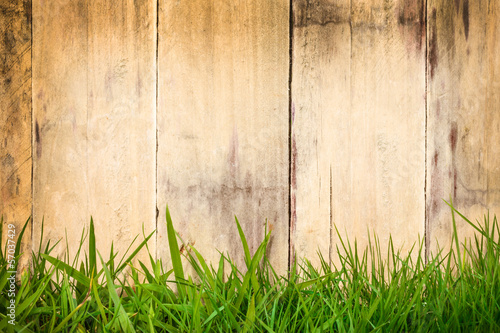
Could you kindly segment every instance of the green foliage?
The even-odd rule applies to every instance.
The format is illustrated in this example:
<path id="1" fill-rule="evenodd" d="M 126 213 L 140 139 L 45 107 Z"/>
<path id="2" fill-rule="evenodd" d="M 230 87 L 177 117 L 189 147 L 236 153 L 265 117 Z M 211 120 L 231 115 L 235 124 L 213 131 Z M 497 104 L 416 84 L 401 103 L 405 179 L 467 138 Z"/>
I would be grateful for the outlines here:
<path id="1" fill-rule="evenodd" d="M 32 254 L 31 271 L 20 278 L 16 286 L 16 325 L 10 325 L 6 316 L 10 299 L 7 292 L 9 275 L 7 249 L 0 250 L 0 332 L 331 332 L 360 332 L 371 331 L 394 332 L 462 331 L 473 332 L 500 331 L 500 229 L 496 218 L 485 217 L 483 222 L 472 222 L 456 210 L 450 202 L 453 226 L 452 247 L 446 252 L 441 251 L 431 258 L 424 258 L 423 239 L 406 255 L 395 249 L 391 238 L 386 251 L 382 251 L 378 237 L 369 235 L 369 248 L 359 249 L 357 243 L 341 238 L 337 246 L 338 266 L 331 265 L 319 254 L 321 266 L 316 268 L 306 259 L 294 265 L 287 276 L 277 276 L 266 256 L 266 248 L 271 236 L 268 232 L 255 252 L 251 252 L 240 224 L 235 218 L 246 266 L 241 271 L 228 256 L 222 253 L 219 261 L 215 267 L 206 261 L 198 250 L 187 244 L 184 255 L 196 276 L 185 276 L 177 236 L 167 207 L 166 221 L 172 266 L 168 271 L 162 262 L 151 255 L 147 243 L 153 234 L 144 235 L 144 240 L 127 256 L 128 250 L 119 262 L 112 246 L 108 261 L 103 260 L 96 248 L 94 225 L 92 218 L 88 232 L 88 251 L 81 262 L 58 259 L 51 254 L 54 248 L 49 242 Z M 474 239 L 461 243 L 457 231 L 456 215 L 477 231 Z M 149 262 L 131 262 L 143 248 L 149 255 Z M 20 258 L 21 232 L 15 246 L 14 257 Z M 83 231 L 77 257 L 87 236 Z"/>

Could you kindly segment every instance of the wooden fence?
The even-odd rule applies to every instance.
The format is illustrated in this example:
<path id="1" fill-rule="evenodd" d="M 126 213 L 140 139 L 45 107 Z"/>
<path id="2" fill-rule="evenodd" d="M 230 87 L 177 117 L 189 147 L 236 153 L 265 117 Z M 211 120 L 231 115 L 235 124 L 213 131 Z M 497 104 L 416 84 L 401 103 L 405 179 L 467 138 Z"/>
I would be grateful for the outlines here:
<path id="1" fill-rule="evenodd" d="M 122 252 L 136 235 L 158 230 L 149 248 L 169 264 L 164 210 L 168 202 L 175 226 L 186 243 L 193 244 L 210 259 L 218 258 L 217 249 L 228 252 L 240 263 L 244 260 L 233 216 L 238 216 L 253 250 L 263 238 L 266 219 L 273 234 L 269 254 L 278 271 L 284 272 L 295 255 L 317 261 L 317 249 L 331 261 L 339 241 L 335 229 L 366 246 L 366 230 L 375 231 L 384 245 L 391 234 L 397 246 L 407 251 L 421 236 L 427 252 L 450 243 L 451 213 L 442 199 L 452 199 L 459 209 L 472 218 L 479 218 L 489 209 L 495 214 L 500 206 L 500 1 L 446 0 L 176 0 L 0 0 L 0 127 L 0 159 L 1 211 L 5 224 L 15 224 L 18 231 L 31 214 L 34 220 L 25 233 L 24 252 L 37 248 L 44 219 L 44 240 L 67 237 L 70 251 L 74 254 L 83 229 L 94 216 L 99 247 L 106 254 L 112 242 Z M 461 222 L 459 232 L 464 235 L 469 229 Z"/>

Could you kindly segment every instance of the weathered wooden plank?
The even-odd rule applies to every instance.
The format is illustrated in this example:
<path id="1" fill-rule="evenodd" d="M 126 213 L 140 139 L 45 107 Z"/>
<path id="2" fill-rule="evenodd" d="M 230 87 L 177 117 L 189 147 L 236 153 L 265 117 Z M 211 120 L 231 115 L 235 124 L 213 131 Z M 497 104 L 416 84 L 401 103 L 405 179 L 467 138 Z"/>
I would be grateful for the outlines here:
<path id="1" fill-rule="evenodd" d="M 156 36 L 156 6 L 154 1 L 82 1 L 37 1 L 34 5 L 34 70 L 33 86 L 35 97 L 33 102 L 35 142 L 34 167 L 35 233 L 39 236 L 41 219 L 45 218 L 46 239 L 64 238 L 66 228 L 71 256 L 75 254 L 83 226 L 88 224 L 92 213 L 95 221 L 97 245 L 107 256 L 112 240 L 122 256 L 135 235 L 142 234 L 142 222 L 147 233 L 155 228 L 155 178 Z M 154 248 L 154 241 L 149 244 Z"/>
<path id="2" fill-rule="evenodd" d="M 396 246 L 408 250 L 424 231 L 425 119 L 425 54 L 424 1 L 415 1 L 410 4 L 404 1 L 363 1 L 357 0 L 332 3 L 328 1 L 297 1 L 294 8 L 294 52 L 292 97 L 295 113 L 293 123 L 292 199 L 293 227 L 292 245 L 300 257 L 314 258 L 317 249 L 334 261 L 338 240 L 334 227 L 352 240 L 356 237 L 361 248 L 367 245 L 367 230 L 373 231 L 379 236 L 381 244 L 386 244 L 391 233 Z"/>
<path id="3" fill-rule="evenodd" d="M 87 146 L 87 81 L 88 55 L 87 44 L 88 18 L 87 3 L 83 1 L 63 3 L 62 1 L 33 1 L 33 8 L 33 152 L 33 216 L 34 220 L 33 235 L 34 249 L 38 249 L 40 238 L 42 220 L 44 224 L 44 240 L 56 240 L 64 238 L 67 233 L 70 254 L 74 255 L 79 242 L 83 226 L 88 224 L 90 217 L 88 207 Z M 60 254 L 64 251 L 65 244 L 63 239 L 63 245 L 58 248 Z"/>
<path id="4" fill-rule="evenodd" d="M 415 243 L 424 238 L 425 190 L 425 6 L 425 0 L 410 1 L 400 0 L 389 1 L 375 0 L 352 1 L 351 110 L 351 124 L 354 129 L 351 143 L 352 151 L 351 169 L 353 180 L 351 187 L 357 194 L 352 196 L 351 212 L 354 217 L 353 233 L 363 240 L 362 245 L 367 245 L 366 232 L 367 226 L 377 234 L 385 251 L 391 234 L 395 248 L 400 248 L 405 252 L 409 251 Z"/>
<path id="5" fill-rule="evenodd" d="M 135 1 L 131 0 L 114 1 L 102 0 L 91 0 L 89 4 L 88 83 L 87 134 L 88 146 L 89 214 L 93 214 L 97 230 L 107 230 L 95 236 L 103 248 L 109 249 L 113 240 L 122 255 L 135 236 L 142 235 L 143 225 L 146 236 L 156 228 L 156 143 L 156 0 Z M 139 258 L 144 262 L 150 262 L 147 253 L 143 252 Z M 156 245 L 154 236 L 148 243 L 154 252 Z"/>
<path id="6" fill-rule="evenodd" d="M 350 104 L 350 12 L 349 1 L 341 1 L 334 4 L 326 1 L 315 2 L 305 1 L 295 1 L 293 9 L 294 16 L 292 80 L 292 119 L 291 232 L 290 257 L 293 261 L 295 253 L 299 258 L 305 257 L 317 264 L 319 256 L 315 253 L 319 250 L 329 261 L 331 227 L 333 222 L 337 223 L 350 215 L 346 204 L 343 210 L 332 211 L 332 194 L 338 202 L 350 203 L 349 179 L 341 177 L 349 172 L 350 155 L 348 148 L 351 134 L 351 125 L 348 119 Z M 343 145 L 347 150 L 339 150 Z"/>
<path id="7" fill-rule="evenodd" d="M 453 2 L 436 0 L 431 0 L 428 4 L 428 101 L 427 198 L 427 248 L 435 253 L 438 239 L 440 247 L 449 247 L 452 234 L 452 222 L 450 209 L 443 201 L 451 198 L 458 209 L 472 220 L 479 219 L 490 210 L 491 214 L 498 213 L 500 206 L 500 161 L 499 156 L 500 98 L 498 93 L 500 86 L 500 45 L 498 37 L 500 33 L 500 3 L 496 1 L 478 1 L 458 0 Z M 459 219 L 457 220 L 459 237 L 471 236 L 472 229 Z"/>
<path id="8" fill-rule="evenodd" d="M 0 213 L 3 217 L 3 229 L 2 250 L 5 244 L 9 224 L 14 224 L 17 236 L 21 231 L 25 222 L 31 215 L 32 206 L 31 173 L 32 162 L 31 155 L 31 29 L 31 0 L 17 1 L 1 0 L 0 5 L 0 56 L 0 153 L 0 182 L 1 190 Z M 25 267 L 31 253 L 31 225 L 29 225 L 24 233 L 21 251 L 28 254 L 21 259 L 19 268 Z"/>
<path id="9" fill-rule="evenodd" d="M 288 239 L 288 37 L 289 1 L 248 0 L 235 2 L 198 0 L 176 2 L 160 0 L 159 25 L 158 174 L 158 207 L 160 211 L 158 227 L 158 256 L 168 262 L 169 258 L 165 222 L 165 205 L 169 204 L 175 226 L 186 243 L 194 244 L 209 260 L 219 260 L 218 250 L 227 251 L 239 265 L 243 265 L 242 249 L 233 215 L 238 217 L 246 234 L 251 251 L 255 251 L 263 237 L 266 218 L 273 235 L 269 255 L 277 270 L 283 272 L 287 269 Z"/>

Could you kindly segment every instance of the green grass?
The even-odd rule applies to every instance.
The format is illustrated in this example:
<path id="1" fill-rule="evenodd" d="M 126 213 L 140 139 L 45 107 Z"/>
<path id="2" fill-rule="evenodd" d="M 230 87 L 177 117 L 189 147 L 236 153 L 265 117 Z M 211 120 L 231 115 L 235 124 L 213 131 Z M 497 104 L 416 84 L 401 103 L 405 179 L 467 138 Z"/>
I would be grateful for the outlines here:
<path id="1" fill-rule="evenodd" d="M 139 262 L 135 268 L 130 262 L 141 249 L 149 250 L 147 243 L 151 233 L 129 254 L 119 260 L 112 247 L 107 263 L 96 249 L 93 220 L 87 233 L 89 248 L 77 251 L 85 254 L 85 259 L 79 263 L 56 259 L 51 253 L 54 248 L 49 242 L 32 255 L 32 268 L 17 285 L 15 327 L 8 323 L 8 288 L 7 249 L 0 252 L 0 331 L 51 332 L 358 332 L 372 331 L 393 332 L 423 332 L 434 331 L 457 332 L 483 332 L 500 331 L 500 260 L 499 226 L 495 217 L 491 222 L 487 215 L 482 222 L 471 222 L 451 206 L 453 225 L 453 246 L 426 261 L 422 242 L 416 244 L 410 254 L 404 255 L 395 250 L 391 240 L 386 246 L 388 251 L 383 251 L 377 237 L 370 237 L 369 247 L 362 250 L 346 240 L 341 240 L 337 247 L 340 265 L 332 267 L 320 256 L 321 267 L 315 268 L 305 258 L 285 276 L 277 276 L 266 256 L 266 248 L 270 238 L 269 232 L 255 253 L 251 254 L 239 222 L 235 220 L 239 233 L 246 267 L 237 267 L 229 257 L 222 254 L 215 267 L 207 263 L 198 249 L 189 245 L 185 255 L 196 276 L 185 276 L 177 236 L 167 207 L 166 219 L 172 267 L 167 267 L 149 254 L 150 263 Z M 460 244 L 456 229 L 456 215 L 477 230 L 476 237 L 466 244 Z M 21 234 L 14 254 L 19 257 Z M 86 238 L 82 232 L 81 245 Z"/>

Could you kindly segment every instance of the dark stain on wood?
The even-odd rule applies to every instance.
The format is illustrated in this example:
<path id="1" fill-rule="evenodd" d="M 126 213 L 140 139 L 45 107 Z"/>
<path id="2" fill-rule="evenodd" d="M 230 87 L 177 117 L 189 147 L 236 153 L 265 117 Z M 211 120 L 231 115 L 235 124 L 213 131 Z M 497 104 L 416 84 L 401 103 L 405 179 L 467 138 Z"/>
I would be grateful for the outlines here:
<path id="1" fill-rule="evenodd" d="M 457 170 L 455 166 L 454 166 L 453 183 L 453 198 L 456 202 L 457 194 Z"/>
<path id="2" fill-rule="evenodd" d="M 427 36 L 427 28 L 426 9 L 426 3 L 423 1 L 421 1 L 420 12 L 420 28 L 419 51 L 421 48 L 423 43 L 425 43 Z"/>
<path id="3" fill-rule="evenodd" d="M 424 17 L 425 13 L 425 9 L 423 1 L 405 1 L 398 11 L 398 23 L 401 25 L 413 25 L 418 24 L 425 23 Z"/>
<path id="4" fill-rule="evenodd" d="M 35 123 L 35 140 L 38 145 L 40 142 L 40 133 L 39 124 L 37 120 Z"/>
<path id="5" fill-rule="evenodd" d="M 4 49 L 8 51 L 10 51 L 11 55 L 15 53 L 16 41 L 15 37 L 12 31 L 11 31 L 7 29 L 4 32 L 2 44 L 4 45 Z"/>
<path id="6" fill-rule="evenodd" d="M 457 143 L 458 135 L 458 131 L 457 124 L 456 122 L 452 122 L 449 137 L 450 146 L 451 148 L 453 153 L 455 152 Z"/>
<path id="7" fill-rule="evenodd" d="M 459 13 L 460 3 L 460 0 L 454 0 L 456 12 L 458 16 Z"/>
<path id="8" fill-rule="evenodd" d="M 324 0 L 298 0 L 293 2 L 293 23 L 294 27 L 305 27 L 318 25 L 321 26 L 325 26 L 331 24 L 344 24 L 350 22 L 350 10 L 349 6 L 343 6 L 333 2 Z"/>
<path id="9" fill-rule="evenodd" d="M 30 27 L 32 23 L 32 7 L 31 0 L 25 0 L 23 3 L 23 9 L 25 16 L 26 22 Z"/>
<path id="10" fill-rule="evenodd" d="M 88 6 L 89 6 L 86 0 L 80 0 L 77 5 L 78 13 L 79 17 L 83 19 L 88 18 Z"/>
<path id="11" fill-rule="evenodd" d="M 466 39 L 467 40 L 468 40 L 469 32 L 469 4 L 468 0 L 464 0 L 463 6 L 462 17 L 463 22 L 464 26 L 464 31 Z"/>
<path id="12" fill-rule="evenodd" d="M 2 162 L 2 166 L 5 167 L 11 167 L 13 166 L 15 161 L 13 157 L 8 153 L 3 157 Z"/>
<path id="13" fill-rule="evenodd" d="M 35 132 L 36 150 L 36 154 L 38 158 L 40 158 L 42 153 L 42 148 L 41 141 L 40 130 L 39 125 L 37 120 L 35 123 Z"/>
<path id="14" fill-rule="evenodd" d="M 430 72 L 431 80 L 434 76 L 438 63 L 438 52 L 437 29 L 437 17 L 436 8 L 433 8 L 431 16 L 431 29 L 429 45 L 429 56 L 428 54 L 429 60 Z"/>
<path id="15" fill-rule="evenodd" d="M 426 27 L 425 10 L 425 6 L 424 1 L 421 0 L 417 1 L 403 1 L 402 5 L 398 8 L 398 23 L 400 27 L 409 27 L 411 35 L 414 35 L 417 48 L 420 51 L 425 40 L 426 36 Z"/>

